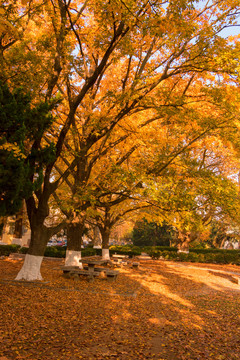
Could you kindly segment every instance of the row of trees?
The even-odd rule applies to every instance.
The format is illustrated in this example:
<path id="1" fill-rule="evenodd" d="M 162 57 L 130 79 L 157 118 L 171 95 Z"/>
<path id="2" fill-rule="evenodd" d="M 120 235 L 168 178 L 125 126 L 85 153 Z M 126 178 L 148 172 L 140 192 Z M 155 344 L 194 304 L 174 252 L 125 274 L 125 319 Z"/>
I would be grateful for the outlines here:
<path id="1" fill-rule="evenodd" d="M 0 157 L 1 185 L 0 206 L 2 216 L 16 211 L 21 199 L 25 199 L 31 231 L 31 243 L 23 267 L 16 279 L 41 279 L 40 268 L 46 244 L 51 236 L 66 225 L 68 236 L 68 249 L 65 264 L 72 264 L 80 259 L 81 239 L 86 222 L 98 226 L 101 232 L 106 256 L 110 231 L 120 219 L 145 216 L 161 223 L 165 220 L 179 229 L 179 235 L 185 242 L 191 231 L 201 231 L 213 217 L 228 217 L 238 222 L 239 197 L 237 184 L 231 177 L 238 173 L 239 131 L 238 71 L 239 47 L 238 37 L 223 38 L 220 31 L 235 25 L 240 8 L 237 1 L 222 1 L 201 4 L 197 1 L 143 1 L 139 0 L 83 1 L 71 0 L 3 1 L 0 8 L 1 119 Z M 51 213 L 58 213 L 59 222 L 49 227 Z"/>
<path id="2" fill-rule="evenodd" d="M 181 245 L 179 239 L 177 229 L 172 226 L 165 223 L 161 224 L 154 221 L 148 221 L 144 218 L 136 221 L 132 231 L 128 239 L 132 241 L 133 245 L 142 247 L 145 246 L 177 246 Z M 204 231 L 198 232 L 198 234 L 192 232 L 192 241 L 190 246 L 196 248 L 221 248 L 225 246 L 228 248 L 232 248 L 239 243 L 239 228 L 231 228 L 230 225 L 214 219 L 205 227 Z"/>

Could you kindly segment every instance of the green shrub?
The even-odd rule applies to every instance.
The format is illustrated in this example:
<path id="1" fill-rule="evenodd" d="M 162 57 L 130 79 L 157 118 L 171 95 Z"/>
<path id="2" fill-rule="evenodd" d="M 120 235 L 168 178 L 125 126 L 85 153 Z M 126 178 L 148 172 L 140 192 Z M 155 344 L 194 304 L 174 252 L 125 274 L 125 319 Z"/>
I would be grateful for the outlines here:
<path id="1" fill-rule="evenodd" d="M 209 253 L 205 254 L 202 254 L 204 258 L 202 262 L 209 263 L 215 263 L 215 254 L 213 253 Z"/>
<path id="2" fill-rule="evenodd" d="M 44 256 L 48 257 L 65 258 L 66 254 L 66 247 L 56 246 L 52 246 L 50 247 L 46 247 L 46 249 L 44 255 Z M 81 250 L 81 256 L 83 257 L 88 256 L 92 256 L 96 255 L 96 250 L 92 248 L 86 248 Z M 27 253 L 28 249 L 29 248 L 26 248 L 22 247 L 19 252 L 25 254 Z"/>
<path id="3" fill-rule="evenodd" d="M 238 252 L 236 253 L 229 253 L 226 255 L 225 256 L 228 262 L 228 263 L 233 264 L 240 265 L 240 253 Z"/>
<path id="4" fill-rule="evenodd" d="M 201 263 L 205 263 L 206 262 L 205 259 L 205 255 L 203 254 L 197 254 L 198 259 L 197 262 Z"/>
<path id="5" fill-rule="evenodd" d="M 22 247 L 19 249 L 19 253 L 24 254 L 26 254 L 28 252 L 28 248 L 26 247 Z"/>
<path id="6" fill-rule="evenodd" d="M 54 246 L 50 247 L 46 247 L 44 255 L 46 257 L 52 257 L 61 258 L 65 258 L 66 254 L 66 247 L 57 246 Z"/>
<path id="7" fill-rule="evenodd" d="M 142 248 L 138 248 L 142 251 L 140 252 L 144 252 L 148 254 L 150 253 L 148 252 L 155 251 L 166 251 L 164 250 L 171 252 L 169 251 L 173 252 L 177 252 L 178 249 L 174 247 L 166 246 L 157 246 L 153 247 L 149 246 L 146 246 Z"/>
<path id="8" fill-rule="evenodd" d="M 66 253 L 66 247 L 57 246 L 53 246 L 51 247 L 46 247 L 44 255 L 45 257 L 49 257 L 64 258 Z M 19 251 L 19 253 L 26 254 L 28 252 L 28 248 L 24 247 L 21 247 Z"/>
<path id="9" fill-rule="evenodd" d="M 12 253 L 17 253 L 19 251 L 20 247 L 20 245 L 12 244 L 8 245 L 0 245 L 0 255 L 3 256 L 9 256 L 11 252 Z"/>
<path id="10" fill-rule="evenodd" d="M 175 254 L 178 250 L 176 247 L 164 246 L 158 246 L 157 245 L 156 250 L 164 251 L 175 252 Z"/>
<path id="11" fill-rule="evenodd" d="M 190 252 L 188 253 L 179 253 L 165 250 L 161 252 L 161 256 L 165 259 L 167 260 L 171 260 L 191 262 L 207 263 L 228 264 L 233 264 L 240 265 L 240 251 L 236 250 L 223 250 L 213 251 L 212 253 L 208 251 L 205 253 Z M 153 255 L 154 257 L 154 251 L 152 251 Z M 148 253 L 151 254 L 151 252 Z"/>
<path id="12" fill-rule="evenodd" d="M 228 256 L 226 254 L 222 253 L 223 254 L 219 253 L 217 254 L 215 254 L 215 262 L 218 264 L 227 264 L 228 262 L 227 258 Z"/>
<path id="13" fill-rule="evenodd" d="M 190 249 L 190 253 L 178 253 L 176 248 L 159 246 L 153 247 L 146 247 L 142 248 L 131 245 L 125 245 L 123 246 L 111 246 L 109 249 L 111 255 L 116 253 L 119 254 L 128 255 L 129 257 L 138 256 L 143 252 L 145 252 L 150 255 L 152 259 L 158 259 L 161 257 L 167 260 L 193 262 L 223 264 L 233 264 L 240 265 L 240 250 L 216 249 Z M 8 256 L 11 253 L 18 252 L 24 254 L 28 252 L 28 248 L 13 244 L 11 245 L 0 245 L 0 255 Z M 49 257 L 53 257 L 64 258 L 66 254 L 66 247 L 55 246 L 46 248 L 44 256 Z M 89 247 L 82 249 L 82 257 L 88 256 L 101 255 L 103 249 L 93 249 L 93 247 Z"/>
<path id="14" fill-rule="evenodd" d="M 123 246 L 111 246 L 109 249 L 110 255 L 116 254 L 127 255 L 131 258 L 132 257 L 141 255 L 142 249 L 138 247 L 130 245 L 127 245 Z"/>
<path id="15" fill-rule="evenodd" d="M 162 252 L 162 256 L 166 259 L 171 260 L 175 260 L 179 257 L 178 256 L 177 252 L 170 251 L 165 250 L 163 251 Z"/>
<path id="16" fill-rule="evenodd" d="M 154 259 L 159 259 L 161 255 L 161 252 L 159 251 L 155 251 L 157 250 L 153 251 L 155 250 L 151 251 L 148 252 L 150 253 L 148 253 L 151 258 Z"/>
<path id="17" fill-rule="evenodd" d="M 94 249 L 90 247 L 89 247 L 82 249 L 81 254 L 82 257 L 92 256 L 96 255 L 96 250 L 98 249 Z M 101 250 L 100 248 L 99 250 Z"/>
<path id="18" fill-rule="evenodd" d="M 182 258 L 183 259 L 182 261 L 196 262 L 200 262 L 200 258 L 202 258 L 202 259 L 204 258 L 199 256 L 203 254 L 197 254 L 188 252 L 190 253 L 186 254 L 188 253 L 179 253 L 180 259 Z"/>

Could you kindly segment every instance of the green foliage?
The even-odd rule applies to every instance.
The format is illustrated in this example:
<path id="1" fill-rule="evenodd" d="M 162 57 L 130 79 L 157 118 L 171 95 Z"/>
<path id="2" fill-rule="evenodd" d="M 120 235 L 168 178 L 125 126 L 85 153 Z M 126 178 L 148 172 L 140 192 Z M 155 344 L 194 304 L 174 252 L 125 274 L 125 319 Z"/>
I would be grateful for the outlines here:
<path id="1" fill-rule="evenodd" d="M 49 247 L 46 247 L 46 249 L 44 255 L 44 256 L 48 257 L 65 258 L 66 254 L 66 247 L 58 246 L 53 246 Z M 81 256 L 83 257 L 88 256 L 92 256 L 96 255 L 96 249 L 90 248 L 86 248 L 81 250 Z M 26 254 L 28 250 L 28 248 L 26 248 L 22 247 L 19 251 L 21 253 Z"/>
<path id="2" fill-rule="evenodd" d="M 149 253 L 149 251 L 154 251 L 152 250 L 158 251 L 162 251 L 166 250 L 167 251 L 176 252 L 178 249 L 176 247 L 164 246 L 158 246 L 154 247 L 148 246 L 143 246 L 145 247 L 141 248 L 143 253 L 144 252 Z"/>
<path id="3" fill-rule="evenodd" d="M 28 248 L 26 247 L 21 247 L 18 252 L 21 254 L 27 254 L 28 250 Z"/>
<path id="4" fill-rule="evenodd" d="M 178 253 L 176 248 L 164 247 L 158 247 L 157 249 L 149 247 L 144 249 L 152 259 L 156 260 L 160 258 L 167 260 L 178 261 L 204 263 L 221 264 L 233 264 L 240 265 L 240 250 L 211 249 L 191 249 L 189 253 Z M 111 246 L 109 249 L 111 255 L 116 254 L 128 255 L 129 257 L 138 256 L 143 252 L 143 249 L 135 246 L 124 245 L 126 246 Z M 27 254 L 28 248 L 13 244 L 14 245 L 0 245 L 0 255 L 9 256 L 10 253 L 18 253 Z M 46 248 L 44 256 L 48 257 L 65 258 L 66 252 L 66 247 L 56 246 Z M 101 249 L 93 249 L 92 247 L 88 247 L 81 250 L 82 257 L 98 255 L 101 255 Z"/>
<path id="5" fill-rule="evenodd" d="M 0 148 L 0 216 L 12 215 L 16 213 L 20 209 L 22 200 L 24 196 L 23 192 L 24 186 L 25 181 L 27 173 L 24 163 L 21 159 L 16 158 L 12 151 L 7 150 Z"/>
<path id="6" fill-rule="evenodd" d="M 57 246 L 53 246 L 51 247 L 46 247 L 46 249 L 44 255 L 44 256 L 48 257 L 65 258 L 66 254 L 66 249 L 65 247 Z"/>
<path id="7" fill-rule="evenodd" d="M 130 257 L 137 256 L 141 255 L 142 250 L 138 247 L 129 245 L 124 245 L 126 246 L 111 246 L 109 249 L 109 251 L 111 255 L 116 253 L 117 254 L 128 255 Z"/>
<path id="8" fill-rule="evenodd" d="M 155 222 L 149 222 L 145 219 L 144 219 L 137 221 L 134 227 L 132 234 L 132 241 L 134 245 L 139 246 L 143 246 L 147 245 L 152 246 L 158 246 L 156 245 L 163 246 L 169 246 L 171 239 L 172 241 L 173 235 L 173 228 L 165 223 L 162 224 L 164 225 L 160 225 Z"/>
<path id="9" fill-rule="evenodd" d="M 153 251 L 149 251 L 149 253 L 148 253 L 151 258 L 155 260 L 159 259 L 161 255 L 161 252 L 156 250 L 151 250 Z"/>
<path id="10" fill-rule="evenodd" d="M 12 244 L 10 245 L 0 245 L 0 255 L 3 256 L 9 256 L 11 252 L 12 253 L 16 253 L 19 252 L 20 248 L 20 245 Z"/>
<path id="11" fill-rule="evenodd" d="M 93 256 L 97 254 L 97 251 L 95 251 L 99 249 L 87 248 L 89 247 L 82 249 L 81 254 L 82 257 Z"/>
<path id="12" fill-rule="evenodd" d="M 29 95 L 24 93 L 22 89 L 17 89 L 11 92 L 7 85 L 0 83 L 0 181 L 0 216 L 7 216 L 15 214 L 19 209 L 24 198 L 28 198 L 33 191 L 39 188 L 43 179 L 43 170 L 44 166 L 53 160 L 55 155 L 54 145 L 41 146 L 40 143 L 45 130 L 52 124 L 53 118 L 51 111 L 56 105 L 58 101 L 55 100 L 50 103 L 42 103 L 36 104 L 33 108 L 31 105 L 31 99 Z"/>
<path id="13" fill-rule="evenodd" d="M 176 248 L 176 251 L 160 250 L 152 250 L 148 251 L 149 256 L 153 259 L 157 259 L 162 258 L 166 260 L 180 261 L 191 262 L 205 263 L 228 264 L 233 264 L 240 265 L 240 250 L 234 250 L 212 249 L 191 249 L 189 253 L 178 253 Z"/>

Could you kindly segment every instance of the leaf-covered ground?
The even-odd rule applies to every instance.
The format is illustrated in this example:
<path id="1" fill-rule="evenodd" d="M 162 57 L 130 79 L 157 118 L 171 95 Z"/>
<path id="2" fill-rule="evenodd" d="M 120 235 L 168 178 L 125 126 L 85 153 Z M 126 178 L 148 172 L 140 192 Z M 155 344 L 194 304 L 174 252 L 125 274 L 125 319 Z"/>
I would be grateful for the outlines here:
<path id="1" fill-rule="evenodd" d="M 120 269 L 120 275 L 113 283 L 102 279 L 97 279 L 90 283 L 85 279 L 76 280 L 63 278 L 60 268 L 64 261 L 44 259 L 41 272 L 44 278 L 44 282 L 15 282 L 14 279 L 22 265 L 22 260 L 0 259 L 0 360 L 25 359 L 37 360 L 78 359 L 94 360 L 121 359 L 195 360 L 199 359 L 230 360 L 240 358 L 240 286 L 236 282 L 234 274 L 240 274 L 240 267 L 167 262 L 159 260 L 140 260 L 140 268 L 136 270 L 126 267 Z"/>

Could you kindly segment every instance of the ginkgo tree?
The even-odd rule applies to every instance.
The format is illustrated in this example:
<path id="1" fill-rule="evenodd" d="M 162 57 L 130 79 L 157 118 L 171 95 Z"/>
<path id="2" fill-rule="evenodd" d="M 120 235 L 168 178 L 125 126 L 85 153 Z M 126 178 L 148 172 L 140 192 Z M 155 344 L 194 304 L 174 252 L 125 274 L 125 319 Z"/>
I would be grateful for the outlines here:
<path id="1" fill-rule="evenodd" d="M 229 143 L 228 136 L 235 132 L 235 142 L 239 136 L 234 129 L 234 126 L 230 126 L 230 134 L 225 130 L 225 137 L 222 138 L 212 134 L 196 142 L 186 151 L 173 160 L 167 167 L 164 167 L 164 161 L 170 161 L 166 156 L 166 151 L 161 157 L 162 161 L 158 168 L 155 163 L 151 170 L 154 172 L 154 182 L 151 187 L 150 183 L 147 188 L 149 198 L 156 209 L 152 214 L 153 218 L 158 216 L 162 217 L 164 212 L 168 223 L 172 224 L 178 231 L 178 237 L 176 240 L 181 250 L 187 251 L 190 242 L 198 237 L 208 229 L 210 230 L 211 222 L 224 217 L 233 224 L 239 224 L 239 188 L 236 178 L 239 167 L 239 147 L 233 148 L 233 142 Z"/>
<path id="2" fill-rule="evenodd" d="M 41 138 L 32 143 L 32 147 L 38 149 L 44 144 L 51 142 L 55 145 L 55 157 L 45 168 L 42 189 L 26 200 L 32 235 L 30 247 L 18 279 L 41 279 L 40 268 L 42 258 L 49 234 L 46 223 L 49 212 L 49 198 L 70 175 L 75 168 L 78 173 L 78 189 L 83 189 L 89 162 L 95 162 L 94 153 L 97 157 L 117 142 L 116 131 L 121 128 L 127 133 L 146 127 L 152 122 L 159 123 L 159 127 L 183 107 L 187 91 L 195 86 L 194 75 L 201 74 L 203 82 L 215 83 L 217 74 L 224 76 L 223 82 L 228 81 L 228 75 L 237 76 L 237 68 L 238 50 L 235 44 L 219 36 L 221 29 L 233 25 L 239 10 L 238 1 L 224 1 L 208 3 L 199 6 L 199 1 L 164 2 L 157 1 L 153 3 L 142 1 L 49 1 L 43 2 L 35 0 L 30 2 L 16 2 L 12 9 L 7 1 L 5 9 L 9 21 L 16 25 L 22 36 L 19 40 L 4 50 L 2 61 L 5 77 L 9 83 L 24 84 L 31 92 L 34 99 L 48 100 L 60 93 L 63 101 L 56 111 L 57 119 L 52 126 Z M 63 162 L 62 155 L 66 158 L 66 152 L 68 156 L 60 176 L 56 176 L 54 168 Z M 74 140 L 78 139 L 73 153 L 69 148 Z M 16 24 L 12 19 L 13 15 L 20 20 Z M 76 220 L 72 217 L 71 224 Z"/>
<path id="3" fill-rule="evenodd" d="M 128 142 L 124 141 L 124 151 L 120 146 L 116 147 L 118 142 L 123 145 L 120 140 L 126 139 L 126 134 L 118 133 L 118 138 L 114 140 L 115 147 L 109 145 L 96 150 L 93 157 L 91 152 L 85 156 L 86 162 L 85 171 L 79 179 L 79 172 L 74 170 L 66 180 L 57 190 L 53 195 L 57 204 L 67 219 L 68 245 L 65 262 L 66 265 L 78 265 L 81 258 L 82 235 L 84 230 L 86 221 L 99 226 L 103 240 L 103 257 L 109 257 L 108 242 L 111 229 L 122 216 L 146 205 L 138 203 L 138 198 L 134 198 L 134 194 L 139 192 L 139 187 L 141 174 L 137 170 L 137 163 L 132 156 L 137 146 L 133 147 L 132 139 Z M 63 163 L 61 167 L 56 166 L 56 171 L 60 173 L 63 167 Z M 66 167 L 67 158 L 64 158 Z"/>
<path id="4" fill-rule="evenodd" d="M 208 96 L 204 95 L 202 87 L 200 95 L 196 90 L 197 82 L 195 82 L 194 94 L 185 93 L 187 100 L 180 111 L 170 114 L 162 120 L 160 129 L 159 123 L 150 125 L 141 132 L 142 126 L 135 125 L 134 135 L 130 132 L 112 131 L 110 138 L 118 139 L 114 148 L 109 146 L 109 138 L 100 149 L 93 147 L 93 151 L 85 156 L 88 165 L 83 182 L 75 182 L 71 185 L 71 179 L 68 179 L 69 190 L 74 190 L 74 194 L 64 191 L 66 199 L 64 204 L 68 206 L 68 217 L 75 217 L 75 222 L 69 222 L 69 228 L 76 227 L 74 241 L 69 231 L 69 240 L 71 249 L 74 253 L 74 257 L 79 262 L 81 247 L 81 237 L 87 215 L 87 211 L 90 207 L 91 216 L 102 232 L 104 256 L 109 256 L 107 246 L 111 228 L 120 218 L 141 207 L 162 209 L 160 217 L 159 211 L 157 216 L 161 223 L 165 217 L 177 227 L 181 224 L 183 230 L 179 231 L 179 239 L 185 227 L 191 226 L 187 218 L 192 219 L 192 228 L 200 230 L 200 224 L 207 226 L 203 216 L 195 211 L 201 207 L 199 197 L 212 189 L 211 197 L 212 207 L 223 205 L 222 196 L 234 199 L 233 193 L 231 198 L 227 191 L 227 187 L 234 185 L 229 181 L 225 181 L 226 185 L 221 184 L 221 178 L 217 180 L 216 167 L 223 169 L 228 164 L 228 173 L 225 169 L 222 175 L 226 178 L 230 173 L 229 164 L 230 159 L 235 164 L 234 173 L 238 164 L 236 151 L 231 150 L 232 142 L 221 144 L 222 130 L 225 129 L 224 137 L 231 136 L 236 132 L 235 141 L 237 143 L 236 109 L 227 103 L 223 107 L 223 99 L 218 91 L 218 98 L 206 89 Z M 221 197 L 213 195 L 218 182 L 221 190 Z M 77 172 L 72 172 L 72 178 L 77 180 L 79 176 Z M 129 118 L 128 124 L 125 120 L 124 126 L 133 126 Z M 205 162 L 208 162 L 207 171 L 204 172 Z M 64 195 L 59 195 L 58 200 L 63 199 Z M 148 215 L 154 218 L 154 211 Z M 135 123 L 140 119 L 134 116 Z M 92 153 L 95 159 L 92 163 Z M 155 197 L 158 192 L 157 203 Z M 73 263 L 67 261 L 68 265 Z M 209 118 L 210 109 L 212 110 Z M 178 226 L 176 221 L 178 217 Z"/>
<path id="5" fill-rule="evenodd" d="M 78 170 L 73 172 L 74 186 L 70 185 L 74 192 L 71 196 L 75 199 L 69 207 L 73 210 L 68 215 L 72 220 L 75 216 L 75 221 L 69 221 L 69 227 L 79 228 L 75 231 L 78 250 L 80 252 L 81 233 L 80 229 L 84 229 L 85 213 L 86 209 L 91 206 L 91 202 L 97 201 L 96 184 L 92 187 L 90 176 L 96 163 L 106 154 L 113 160 L 114 156 L 111 149 L 115 147 L 115 159 L 118 153 L 117 163 L 123 157 L 126 161 L 129 156 L 138 151 L 138 156 L 144 156 L 148 151 L 153 158 L 148 161 L 148 165 L 156 158 L 151 152 L 151 142 L 161 143 L 163 151 L 167 160 L 163 167 L 167 167 L 175 157 L 177 157 L 200 138 L 220 127 L 228 126 L 229 120 L 227 110 L 219 117 L 221 111 L 216 96 L 221 97 L 221 88 L 216 94 L 210 90 L 202 87 L 203 77 L 183 79 L 179 76 L 173 81 L 167 81 L 164 90 L 168 102 L 159 105 L 159 92 L 152 90 L 153 96 L 148 99 L 149 103 L 144 105 L 135 113 L 127 112 L 124 117 L 124 121 L 118 121 L 115 113 L 108 112 L 108 116 L 117 126 L 101 140 L 95 138 L 96 134 L 93 128 L 89 135 L 91 127 L 91 116 L 94 120 L 93 127 L 97 127 L 97 135 L 101 133 L 101 127 L 105 127 L 105 102 L 101 108 L 101 102 L 97 101 L 97 94 L 88 99 L 87 104 L 82 104 L 81 121 L 76 123 L 72 134 L 75 140 L 68 142 L 67 149 L 69 156 L 72 152 L 75 157 L 79 157 Z M 97 178 L 101 172 L 101 177 L 105 176 L 106 163 L 94 171 Z M 176 149 L 172 154 L 168 153 L 165 146 L 170 147 L 170 141 L 177 143 Z M 146 127 L 151 128 L 147 133 L 148 140 L 148 145 L 144 145 L 143 133 Z M 127 155 L 119 156 L 121 149 L 116 150 L 116 145 L 125 149 Z M 115 80 L 113 76 L 108 82 L 108 89 Z M 97 102 L 97 110 L 91 113 L 94 102 Z M 211 110 L 216 116 L 208 116 Z M 156 126 L 150 127 L 152 122 L 157 122 Z M 175 136 L 171 139 L 171 133 L 175 130 Z M 189 91 L 190 85 L 194 90 Z M 133 132 L 136 136 L 133 141 Z M 130 141 L 127 146 L 126 139 Z M 73 233 L 69 228 L 69 234 Z M 71 235 L 69 239 L 72 245 Z M 157 130 L 158 136 L 154 135 Z M 97 122 L 98 118 L 102 122 Z M 83 200 L 82 205 L 79 200 Z M 197 110 L 193 109 L 197 106 Z"/>

